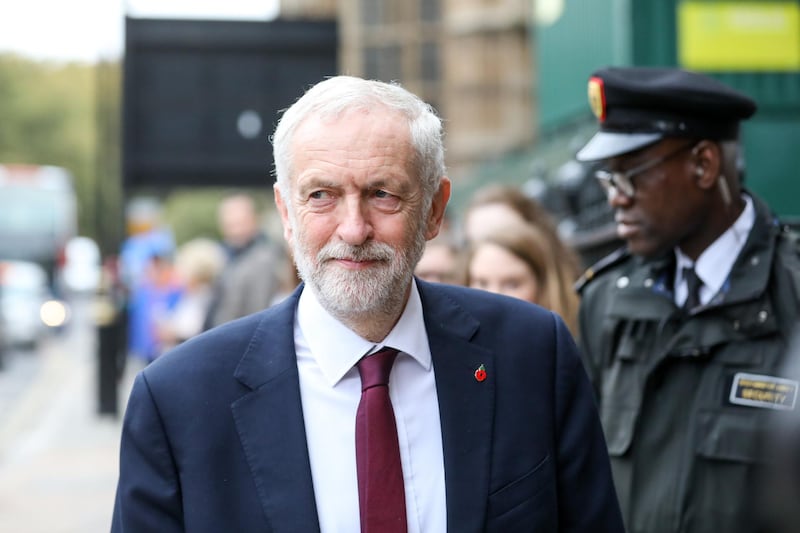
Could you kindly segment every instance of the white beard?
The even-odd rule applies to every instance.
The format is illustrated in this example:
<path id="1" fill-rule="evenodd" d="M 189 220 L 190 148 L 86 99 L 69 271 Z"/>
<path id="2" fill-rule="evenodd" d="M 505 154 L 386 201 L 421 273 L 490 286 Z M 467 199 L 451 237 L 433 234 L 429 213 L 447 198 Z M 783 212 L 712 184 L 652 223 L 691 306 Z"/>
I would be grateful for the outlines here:
<path id="1" fill-rule="evenodd" d="M 302 244 L 307 241 L 294 223 L 293 252 L 299 275 L 316 294 L 322 306 L 335 317 L 345 318 L 372 312 L 391 313 L 401 309 L 413 271 L 423 252 L 426 240 L 421 226 L 418 222 L 412 230 L 414 238 L 407 250 L 397 250 L 388 244 L 371 241 L 359 246 L 352 246 L 340 241 L 326 244 L 315 256 Z M 363 270 L 349 270 L 337 265 L 333 259 L 369 260 L 379 263 Z"/>

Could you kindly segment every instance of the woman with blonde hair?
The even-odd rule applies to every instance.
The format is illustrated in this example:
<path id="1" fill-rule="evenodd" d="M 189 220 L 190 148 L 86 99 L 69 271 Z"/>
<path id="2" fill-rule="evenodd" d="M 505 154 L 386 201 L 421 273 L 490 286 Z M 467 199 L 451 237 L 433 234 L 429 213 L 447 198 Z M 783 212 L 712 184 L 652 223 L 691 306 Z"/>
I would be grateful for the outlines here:
<path id="1" fill-rule="evenodd" d="M 163 311 L 156 319 L 156 335 L 162 346 L 162 353 L 202 331 L 203 321 L 212 298 L 213 285 L 223 268 L 226 260 L 224 251 L 215 241 L 205 238 L 195 238 L 181 245 L 176 252 L 175 267 L 183 286 L 183 291 L 173 309 Z"/>
<path id="2" fill-rule="evenodd" d="M 467 243 L 479 240 L 487 234 L 500 230 L 507 225 L 520 222 L 529 224 L 537 228 L 546 239 L 549 247 L 554 255 L 563 274 L 571 283 L 576 282 L 583 270 L 578 254 L 563 241 L 558 233 L 556 225 L 550 213 L 537 200 L 525 195 L 517 186 L 493 184 L 484 187 L 475 192 L 467 208 L 464 220 L 464 230 Z"/>
<path id="3" fill-rule="evenodd" d="M 577 318 L 579 299 L 573 287 L 574 280 L 572 271 L 564 266 L 570 259 L 562 256 L 559 250 L 553 248 L 549 239 L 542 229 L 524 222 L 510 222 L 486 233 L 470 245 L 466 265 L 467 284 L 472 287 L 507 295 L 535 303 L 554 311 L 562 317 L 573 334 L 577 334 Z"/>

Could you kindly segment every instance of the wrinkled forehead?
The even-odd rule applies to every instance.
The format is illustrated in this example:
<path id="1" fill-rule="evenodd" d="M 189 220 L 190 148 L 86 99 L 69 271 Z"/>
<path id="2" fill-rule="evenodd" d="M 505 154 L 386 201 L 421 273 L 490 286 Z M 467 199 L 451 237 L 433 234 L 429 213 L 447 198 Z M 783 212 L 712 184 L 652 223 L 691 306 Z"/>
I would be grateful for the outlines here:
<path id="1" fill-rule="evenodd" d="M 301 161 L 314 158 L 316 153 L 325 158 L 327 154 L 343 154 L 348 162 L 356 167 L 360 164 L 368 164 L 376 158 L 384 157 L 387 164 L 401 162 L 411 176 L 418 176 L 418 154 L 413 142 L 409 124 L 400 112 L 384 107 L 378 108 L 349 108 L 338 114 L 309 116 L 299 124 L 291 140 L 290 148 L 291 168 L 289 175 L 291 182 L 295 182 Z"/>

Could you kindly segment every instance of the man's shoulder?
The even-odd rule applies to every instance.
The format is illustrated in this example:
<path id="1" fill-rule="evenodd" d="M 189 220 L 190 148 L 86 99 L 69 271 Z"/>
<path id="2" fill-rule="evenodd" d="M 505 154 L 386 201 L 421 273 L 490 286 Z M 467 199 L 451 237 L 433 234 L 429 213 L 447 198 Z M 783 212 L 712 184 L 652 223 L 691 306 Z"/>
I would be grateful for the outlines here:
<path id="1" fill-rule="evenodd" d="M 609 279 L 613 277 L 614 273 L 622 269 L 627 268 L 633 257 L 626 247 L 621 247 L 601 259 L 587 269 L 575 283 L 575 290 L 582 294 L 590 284 L 600 279 Z"/>
<path id="2" fill-rule="evenodd" d="M 794 296 L 794 300 L 800 302 L 800 233 L 788 226 L 782 226 L 779 233 L 777 242 L 775 260 L 778 265 L 786 270 L 791 283 L 792 295 Z"/>
<path id="3" fill-rule="evenodd" d="M 490 328 L 502 324 L 510 326 L 514 324 L 552 324 L 552 313 L 541 307 L 523 300 L 478 289 L 460 286 L 417 281 L 426 314 L 433 313 L 449 324 L 464 328 L 468 323 L 481 324 Z"/>
<path id="4" fill-rule="evenodd" d="M 785 256 L 787 260 L 796 260 L 800 255 L 800 227 L 793 226 L 786 224 L 780 224 L 779 233 L 779 244 L 782 248 L 779 249 Z"/>

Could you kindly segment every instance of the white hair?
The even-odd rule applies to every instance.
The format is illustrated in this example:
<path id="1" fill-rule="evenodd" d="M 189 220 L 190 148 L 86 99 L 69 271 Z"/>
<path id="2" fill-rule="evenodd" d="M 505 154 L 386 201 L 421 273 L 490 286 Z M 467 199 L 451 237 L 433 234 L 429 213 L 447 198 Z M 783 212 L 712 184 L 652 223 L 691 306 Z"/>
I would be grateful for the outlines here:
<path id="1" fill-rule="evenodd" d="M 427 214 L 445 171 L 442 123 L 432 107 L 396 83 L 388 83 L 348 76 L 336 76 L 317 83 L 284 112 L 272 137 L 276 181 L 283 198 L 288 198 L 291 186 L 293 136 L 300 125 L 309 117 L 334 118 L 342 115 L 345 111 L 367 109 L 382 106 L 399 113 L 407 120 L 416 159 L 415 164 L 424 193 L 423 212 Z"/>

